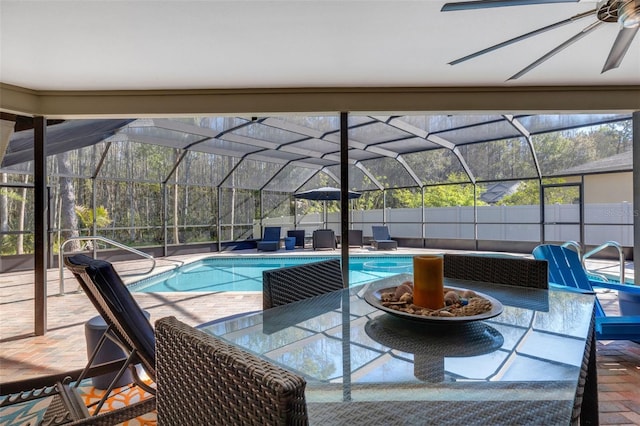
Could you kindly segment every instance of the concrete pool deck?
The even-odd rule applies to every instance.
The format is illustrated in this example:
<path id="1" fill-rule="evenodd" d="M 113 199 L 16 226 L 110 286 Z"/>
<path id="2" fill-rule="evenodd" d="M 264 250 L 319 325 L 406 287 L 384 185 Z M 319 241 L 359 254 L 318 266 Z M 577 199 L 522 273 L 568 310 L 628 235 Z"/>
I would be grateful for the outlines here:
<path id="1" fill-rule="evenodd" d="M 48 331 L 45 336 L 33 336 L 34 310 L 32 271 L 0 274 L 0 383 L 60 372 L 83 367 L 87 358 L 83 324 L 98 313 L 83 293 L 77 291 L 78 284 L 70 273 L 65 271 L 65 296 L 57 296 L 59 289 L 59 269 L 50 269 L 48 273 L 48 289 L 50 295 L 47 300 Z M 640 353 L 640 345 L 629 341 L 598 342 L 597 353 L 601 424 L 640 424 Z M 150 312 L 152 321 L 171 315 L 193 326 L 235 313 L 262 309 L 262 292 L 217 293 L 134 293 L 134 297 L 143 308 Z M 259 256 L 304 255 L 314 256 L 339 255 L 341 250 L 324 250 L 318 251 L 297 249 L 292 251 L 283 250 L 262 254 L 252 250 L 171 257 L 158 259 L 155 274 L 203 257 L 214 256 L 232 256 L 250 254 Z M 116 268 L 126 282 L 138 280 L 142 275 L 130 276 L 132 272 L 148 268 L 147 260 L 114 263 Z M 402 248 L 396 251 L 376 252 L 366 248 L 350 249 L 351 254 L 406 255 L 425 253 L 443 253 L 443 250 L 423 250 Z M 615 293 L 601 295 L 605 309 L 613 314 L 617 308 Z M 588 268 L 615 273 L 615 266 L 606 261 L 593 261 Z M 632 275 L 633 267 L 629 262 L 627 273 Z"/>

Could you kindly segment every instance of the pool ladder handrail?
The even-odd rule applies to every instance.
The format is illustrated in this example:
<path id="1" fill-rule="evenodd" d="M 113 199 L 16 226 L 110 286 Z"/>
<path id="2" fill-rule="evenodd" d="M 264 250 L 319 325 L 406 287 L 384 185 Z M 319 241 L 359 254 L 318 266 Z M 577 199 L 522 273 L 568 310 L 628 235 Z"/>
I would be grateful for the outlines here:
<path id="1" fill-rule="evenodd" d="M 579 259 L 582 259 L 582 249 L 579 243 L 575 241 L 571 240 L 567 241 L 560 246 L 567 248 L 571 248 L 575 251 L 577 252 Z"/>
<path id="2" fill-rule="evenodd" d="M 613 247 L 617 249 L 619 257 L 620 271 L 620 282 L 625 284 L 625 256 L 621 245 L 615 241 L 608 241 L 602 244 L 588 252 L 582 255 L 581 251 L 581 247 L 579 243 L 575 241 L 568 241 L 562 244 L 562 247 L 573 248 L 577 253 L 583 267 L 590 275 L 596 276 L 604 281 L 609 281 L 609 278 L 603 274 L 590 271 L 586 268 L 586 259 L 608 247 Z"/>
<path id="3" fill-rule="evenodd" d="M 64 247 L 71 241 L 81 240 L 100 241 L 106 243 L 148 259 L 152 261 L 152 267 L 147 271 L 139 273 L 122 275 L 125 276 L 144 275 L 152 272 L 156 266 L 156 259 L 151 255 L 118 242 L 101 236 L 80 236 L 78 237 L 70 237 L 60 245 L 59 252 L 59 295 L 64 295 Z"/>
<path id="4" fill-rule="evenodd" d="M 584 254 L 581 259 L 583 266 L 585 265 L 585 259 L 601 251 L 606 248 L 610 247 L 614 247 L 618 252 L 619 261 L 620 265 L 620 283 L 625 283 L 625 256 L 622 247 L 618 242 L 614 241 L 607 241 L 599 246 Z M 595 274 L 601 277 L 608 281 L 606 276 L 599 274 Z"/>

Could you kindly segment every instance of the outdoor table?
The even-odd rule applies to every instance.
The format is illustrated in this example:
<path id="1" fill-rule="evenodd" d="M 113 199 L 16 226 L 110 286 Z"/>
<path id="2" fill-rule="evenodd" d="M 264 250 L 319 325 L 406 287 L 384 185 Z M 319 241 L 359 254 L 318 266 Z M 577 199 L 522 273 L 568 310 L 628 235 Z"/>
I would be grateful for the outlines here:
<path id="1" fill-rule="evenodd" d="M 445 279 L 445 285 L 474 290 L 496 298 L 504 305 L 503 313 L 490 319 L 459 324 L 448 323 L 439 325 L 400 318 L 375 308 L 364 300 L 364 293 L 372 289 L 395 286 L 412 277 L 408 274 L 400 274 L 383 280 L 327 294 L 229 321 L 200 326 L 203 330 L 302 376 L 307 380 L 305 395 L 311 424 L 325 425 L 428 424 L 533 424 L 538 425 L 575 424 L 581 419 L 597 425 L 598 419 L 593 319 L 595 295 L 591 294 Z"/>

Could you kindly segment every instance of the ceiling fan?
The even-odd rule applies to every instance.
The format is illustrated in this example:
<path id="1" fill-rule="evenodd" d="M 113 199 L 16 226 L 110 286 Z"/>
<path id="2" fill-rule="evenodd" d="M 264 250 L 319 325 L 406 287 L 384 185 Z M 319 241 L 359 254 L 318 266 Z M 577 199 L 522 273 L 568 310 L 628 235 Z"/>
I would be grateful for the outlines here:
<path id="1" fill-rule="evenodd" d="M 618 67 L 621 63 L 640 27 L 640 0 L 601 0 L 593 11 L 584 12 L 489 47 L 452 61 L 449 65 L 455 65 L 531 37 L 587 17 L 595 16 L 597 19 L 581 31 L 512 76 L 507 80 L 515 80 L 522 76 L 597 28 L 602 24 L 619 23 L 621 27 L 603 67 L 602 73 Z M 576 3 L 581 0 L 475 0 L 447 3 L 441 8 L 443 12 L 527 5 L 559 3 Z"/>

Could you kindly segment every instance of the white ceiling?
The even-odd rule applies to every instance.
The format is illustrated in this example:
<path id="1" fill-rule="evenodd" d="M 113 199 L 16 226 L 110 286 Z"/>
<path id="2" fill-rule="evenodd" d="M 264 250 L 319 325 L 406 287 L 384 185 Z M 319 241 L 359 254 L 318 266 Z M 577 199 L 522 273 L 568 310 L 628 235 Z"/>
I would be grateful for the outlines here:
<path id="1" fill-rule="evenodd" d="M 441 86 L 624 85 L 640 85 L 640 34 L 636 37 L 620 67 L 601 75 L 601 70 L 619 29 L 617 24 L 606 24 L 561 52 L 518 80 L 505 81 L 512 75 L 595 21 L 595 17 L 587 18 L 458 65 L 447 65 L 449 61 L 516 36 L 594 8 L 597 3 L 589 0 L 576 3 L 534 5 L 455 12 L 440 12 L 443 1 L 293 0 L 289 1 L 93 0 L 72 1 L 0 0 L 0 82 L 38 90 L 189 89 L 228 88 Z"/>

